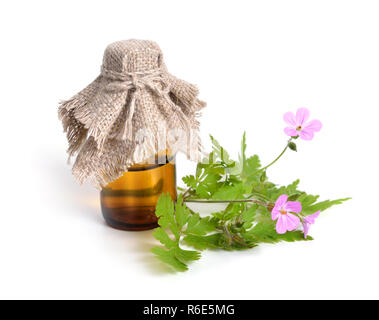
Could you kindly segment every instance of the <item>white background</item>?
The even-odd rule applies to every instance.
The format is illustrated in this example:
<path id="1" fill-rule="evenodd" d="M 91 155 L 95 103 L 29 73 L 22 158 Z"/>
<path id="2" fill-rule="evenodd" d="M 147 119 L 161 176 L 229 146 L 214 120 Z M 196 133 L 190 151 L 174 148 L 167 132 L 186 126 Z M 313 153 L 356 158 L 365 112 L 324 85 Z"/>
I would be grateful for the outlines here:
<path id="1" fill-rule="evenodd" d="M 378 190 L 379 26 L 379 5 L 377 1 L 120 1 L 15 1 L 1 2 L 0 8 L 1 184 L 0 235 L 0 298 L 78 298 L 155 299 L 186 298 L 209 299 L 318 298 L 379 298 L 378 253 Z M 92 81 L 98 74 L 104 48 L 111 42 L 130 38 L 151 39 L 158 42 L 165 54 L 165 61 L 171 73 L 200 86 L 202 99 L 209 102 L 202 119 L 202 137 L 209 148 L 208 134 L 213 134 L 236 157 L 242 132 L 246 129 L 249 154 L 258 153 L 264 164 L 271 160 L 285 145 L 283 113 L 305 106 L 311 110 L 311 117 L 320 119 L 324 126 L 311 142 L 299 141 L 297 153 L 288 153 L 268 174 L 276 183 L 287 184 L 300 177 L 302 189 L 321 195 L 322 199 L 352 196 L 353 200 L 324 212 L 310 231 L 316 241 L 262 246 L 247 252 L 204 252 L 202 260 L 193 264 L 188 273 L 170 274 L 148 251 L 155 243 L 150 231 L 137 233 L 117 231 L 106 226 L 100 212 L 98 191 L 89 186 L 78 186 L 71 175 L 65 153 L 67 143 L 57 116 L 58 100 L 69 98 Z M 194 165 L 179 155 L 178 162 L 178 178 L 193 171 Z"/>

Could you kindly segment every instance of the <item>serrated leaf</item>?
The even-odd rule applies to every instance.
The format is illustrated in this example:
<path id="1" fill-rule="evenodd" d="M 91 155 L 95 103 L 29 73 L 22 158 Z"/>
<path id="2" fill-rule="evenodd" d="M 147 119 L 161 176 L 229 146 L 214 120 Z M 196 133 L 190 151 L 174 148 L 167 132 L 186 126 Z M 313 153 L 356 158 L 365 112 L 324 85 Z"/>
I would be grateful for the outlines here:
<path id="1" fill-rule="evenodd" d="M 321 211 L 323 211 L 335 205 L 337 205 L 341 204 L 346 201 L 352 199 L 350 198 L 341 198 L 343 199 L 332 200 L 328 200 L 317 203 L 310 206 L 307 206 L 303 208 L 302 213 L 306 215 L 309 215 L 314 213 L 320 210 Z"/>
<path id="2" fill-rule="evenodd" d="M 265 191 L 266 196 L 270 198 L 272 201 L 276 201 L 279 196 L 287 193 L 287 190 L 285 186 L 278 187 L 274 185 L 273 185 L 269 187 L 271 188 L 267 188 Z"/>
<path id="3" fill-rule="evenodd" d="M 260 178 L 263 173 L 264 172 L 260 171 L 259 170 L 261 166 L 260 161 L 258 155 L 254 155 L 246 159 L 246 183 L 251 183 L 255 181 L 260 181 Z"/>
<path id="4" fill-rule="evenodd" d="M 278 234 L 275 229 L 275 223 L 264 223 L 260 222 L 250 230 L 245 233 L 246 238 L 251 237 L 259 242 L 270 243 L 276 243 L 282 241 L 290 242 L 299 241 L 305 241 L 314 240 L 309 235 L 305 240 L 303 232 L 297 230 L 297 231 L 286 232 L 285 234 Z"/>
<path id="5" fill-rule="evenodd" d="M 192 175 L 189 175 L 184 177 L 183 176 L 182 180 L 188 187 L 192 188 L 196 188 L 197 182 L 196 178 Z"/>
<path id="6" fill-rule="evenodd" d="M 187 228 L 183 233 L 187 235 L 190 234 L 201 236 L 213 231 L 215 231 L 217 226 L 217 222 L 215 219 L 211 219 L 208 215 L 208 217 L 201 218 L 198 214 L 194 214 L 189 218 Z"/>
<path id="7" fill-rule="evenodd" d="M 254 220 L 256 215 L 257 207 L 258 206 L 254 205 L 242 212 L 242 219 L 244 223 L 243 225 L 245 229 L 251 227 L 252 223 Z"/>
<path id="8" fill-rule="evenodd" d="M 183 240 L 190 246 L 191 246 L 198 250 L 213 249 L 219 247 L 218 245 L 220 238 L 222 235 L 221 233 L 217 233 L 212 235 L 202 236 L 192 235 L 192 234 L 185 236 Z"/>
<path id="9" fill-rule="evenodd" d="M 311 205 L 317 201 L 319 197 L 318 195 L 312 195 L 304 193 L 305 194 L 300 195 L 297 201 L 301 202 L 303 209 L 310 206 Z"/>
<path id="10" fill-rule="evenodd" d="M 199 260 L 201 256 L 200 252 L 196 251 L 188 250 L 184 250 L 178 247 L 174 249 L 175 255 L 176 258 L 182 262 L 185 263 L 192 261 Z"/>
<path id="11" fill-rule="evenodd" d="M 289 184 L 286 188 L 286 193 L 287 195 L 291 195 L 297 192 L 297 188 L 300 182 L 300 180 L 298 179 L 293 182 L 294 183 Z"/>
<path id="12" fill-rule="evenodd" d="M 210 136 L 212 144 L 212 148 L 214 156 L 227 164 L 230 162 L 230 158 L 228 153 L 219 143 L 211 134 Z"/>
<path id="13" fill-rule="evenodd" d="M 299 197 L 304 193 L 298 192 L 300 193 L 296 193 L 292 194 L 288 197 L 288 201 L 298 201 Z"/>
<path id="14" fill-rule="evenodd" d="M 175 208 L 175 218 L 180 231 L 181 230 L 187 222 L 188 219 L 190 215 L 190 213 L 189 209 L 185 206 L 183 204 L 183 199 L 181 195 L 180 195 L 177 200 L 177 202 Z"/>
<path id="15" fill-rule="evenodd" d="M 178 198 L 175 207 L 175 214 L 174 211 L 174 205 L 169 195 L 161 195 L 158 201 L 156 209 L 156 213 L 159 218 L 161 222 L 161 228 L 158 228 L 153 231 L 153 236 L 163 244 L 167 249 L 156 247 L 151 250 L 161 261 L 171 266 L 178 271 L 184 271 L 188 269 L 186 262 L 200 259 L 200 253 L 196 251 L 184 250 L 179 247 L 179 244 L 182 233 L 182 228 L 188 223 L 190 216 L 190 210 L 183 204 L 183 200 L 181 194 Z M 170 229 L 175 237 L 174 241 L 164 229 Z M 196 223 L 201 227 L 201 220 Z"/>
<path id="16" fill-rule="evenodd" d="M 231 186 L 224 186 L 220 188 L 212 195 L 212 199 L 227 200 L 232 200 L 237 199 L 242 197 L 244 192 L 244 187 L 241 183 L 237 185 Z"/>
<path id="17" fill-rule="evenodd" d="M 260 162 L 259 156 L 258 155 L 254 155 L 246 159 L 247 166 L 246 169 L 248 174 L 250 174 L 259 169 L 261 165 Z"/>
<path id="18" fill-rule="evenodd" d="M 225 212 L 224 209 L 223 211 L 219 211 L 217 212 L 211 213 L 212 216 L 218 220 L 222 220 L 224 216 Z"/>
<path id="19" fill-rule="evenodd" d="M 199 179 L 203 171 L 203 169 L 201 165 L 201 163 L 198 163 L 196 167 L 196 179 Z"/>
<path id="20" fill-rule="evenodd" d="M 165 228 L 169 228 L 174 235 L 177 240 L 179 240 L 180 236 L 179 234 L 179 230 L 174 217 L 174 203 L 171 198 L 171 197 L 168 192 L 167 194 L 162 194 L 159 198 L 156 206 L 156 210 L 155 212 L 157 217 L 159 218 L 158 223 L 161 227 Z"/>
<path id="21" fill-rule="evenodd" d="M 219 183 L 217 182 L 221 179 L 221 175 L 215 174 L 208 174 L 201 183 L 200 182 L 198 186 L 196 189 L 196 193 L 201 197 L 207 199 L 209 199 L 214 192 L 216 192 L 219 187 Z"/>
<path id="22" fill-rule="evenodd" d="M 242 203 L 230 203 L 224 211 L 224 214 L 222 220 L 230 220 L 238 216 L 243 212 L 244 208 L 244 204 Z"/>
<path id="23" fill-rule="evenodd" d="M 155 247 L 151 249 L 151 252 L 156 255 L 158 259 L 174 268 L 177 271 L 186 271 L 188 270 L 188 266 L 184 263 L 179 260 L 176 256 L 175 249 L 167 250 L 164 249 L 160 247 Z"/>
<path id="24" fill-rule="evenodd" d="M 159 218 L 158 223 L 161 227 L 168 228 L 170 221 L 172 224 L 173 220 L 174 208 L 174 204 L 169 194 L 168 193 L 166 194 L 161 194 L 161 195 L 158 200 L 155 211 L 156 216 Z"/>
<path id="25" fill-rule="evenodd" d="M 296 231 L 289 231 L 284 234 L 279 235 L 279 236 L 280 241 L 290 242 L 303 241 L 312 241 L 313 239 L 309 234 L 307 238 L 304 237 L 304 233 L 303 232 L 299 230 L 294 230 Z"/>
<path id="26" fill-rule="evenodd" d="M 178 242 L 171 239 L 165 231 L 161 228 L 156 228 L 152 233 L 155 238 L 163 244 L 166 248 L 170 249 L 177 246 L 178 244 Z"/>

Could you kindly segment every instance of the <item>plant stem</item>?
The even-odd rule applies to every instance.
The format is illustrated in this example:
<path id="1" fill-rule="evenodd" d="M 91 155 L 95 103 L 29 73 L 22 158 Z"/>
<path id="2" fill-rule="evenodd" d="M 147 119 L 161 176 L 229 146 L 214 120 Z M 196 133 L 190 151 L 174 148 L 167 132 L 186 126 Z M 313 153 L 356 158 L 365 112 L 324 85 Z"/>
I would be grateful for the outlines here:
<path id="1" fill-rule="evenodd" d="M 227 224 L 225 224 L 223 225 L 224 233 L 227 235 L 228 239 L 228 245 L 230 249 L 231 247 L 232 239 L 232 235 L 230 233 L 228 229 Z"/>
<path id="2" fill-rule="evenodd" d="M 268 204 L 262 201 L 255 199 L 246 199 L 228 200 L 216 200 L 198 199 L 183 199 L 184 202 L 197 203 L 245 203 L 247 202 L 254 203 L 267 207 Z"/>
<path id="3" fill-rule="evenodd" d="M 189 191 L 190 193 L 191 188 L 189 188 L 183 192 L 182 195 L 183 199 L 185 199 L 188 195 Z"/>
<path id="4" fill-rule="evenodd" d="M 271 166 L 277 162 L 284 154 L 289 147 L 289 143 L 291 142 L 293 138 L 291 137 L 288 141 L 285 148 L 283 150 L 273 161 L 264 167 L 258 170 L 251 175 L 254 175 L 262 171 L 264 171 Z"/>
<path id="5" fill-rule="evenodd" d="M 262 194 L 258 192 L 252 192 L 251 194 L 246 197 L 249 198 L 254 196 L 258 198 L 261 198 L 261 200 L 266 201 L 270 201 L 272 200 Z"/>

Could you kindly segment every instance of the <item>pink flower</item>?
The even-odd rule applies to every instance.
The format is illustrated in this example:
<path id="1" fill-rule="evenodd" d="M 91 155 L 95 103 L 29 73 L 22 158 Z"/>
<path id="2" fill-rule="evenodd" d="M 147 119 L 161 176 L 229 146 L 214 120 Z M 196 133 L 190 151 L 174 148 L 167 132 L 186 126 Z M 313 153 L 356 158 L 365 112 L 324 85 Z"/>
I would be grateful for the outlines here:
<path id="1" fill-rule="evenodd" d="M 305 108 L 299 108 L 296 113 L 296 117 L 292 112 L 285 113 L 283 118 L 286 123 L 291 126 L 285 128 L 284 131 L 288 136 L 294 137 L 298 136 L 305 140 L 312 140 L 315 132 L 321 131 L 322 123 L 318 120 L 314 120 L 307 122 L 309 115 L 309 110 Z"/>
<path id="2" fill-rule="evenodd" d="M 315 219 L 319 216 L 320 212 L 321 211 L 317 211 L 317 212 L 311 215 L 305 217 L 302 222 L 304 231 L 304 237 L 307 238 L 308 233 L 310 226 L 310 225 L 315 223 Z"/>
<path id="3" fill-rule="evenodd" d="M 273 220 L 278 220 L 276 225 L 276 229 L 277 233 L 282 234 L 286 233 L 286 231 L 292 231 L 296 229 L 300 223 L 300 219 L 295 215 L 289 212 L 300 213 L 302 209 L 301 203 L 294 201 L 287 201 L 288 197 L 287 195 L 283 194 L 277 200 L 273 209 L 271 213 Z"/>

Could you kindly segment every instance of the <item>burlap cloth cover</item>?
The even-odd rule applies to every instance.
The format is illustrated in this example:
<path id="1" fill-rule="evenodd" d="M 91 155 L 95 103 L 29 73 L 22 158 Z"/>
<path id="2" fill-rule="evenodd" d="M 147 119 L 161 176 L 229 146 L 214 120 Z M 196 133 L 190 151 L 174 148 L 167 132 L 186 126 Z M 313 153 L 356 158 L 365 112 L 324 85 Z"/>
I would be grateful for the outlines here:
<path id="1" fill-rule="evenodd" d="M 59 107 L 59 117 L 62 121 L 69 144 L 68 152 L 70 157 L 77 155 L 73 168 L 73 175 L 81 183 L 88 180 L 97 187 L 102 187 L 121 176 L 132 164 L 144 162 L 154 154 L 169 149 L 174 153 L 184 152 L 190 160 L 199 161 L 201 154 L 201 144 L 198 131 L 199 124 L 196 118 L 200 109 L 204 107 L 205 103 L 197 99 L 198 89 L 194 86 L 169 74 L 163 60 L 163 55 L 158 45 L 152 41 L 134 40 L 114 42 L 106 48 L 100 75 L 88 86 L 70 99 L 62 102 Z"/>

